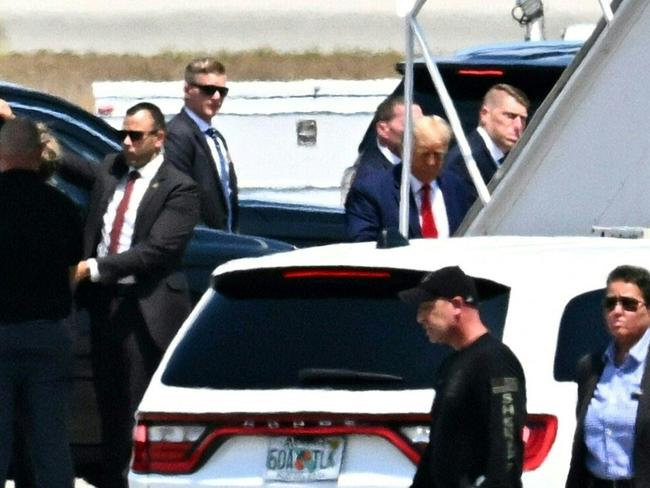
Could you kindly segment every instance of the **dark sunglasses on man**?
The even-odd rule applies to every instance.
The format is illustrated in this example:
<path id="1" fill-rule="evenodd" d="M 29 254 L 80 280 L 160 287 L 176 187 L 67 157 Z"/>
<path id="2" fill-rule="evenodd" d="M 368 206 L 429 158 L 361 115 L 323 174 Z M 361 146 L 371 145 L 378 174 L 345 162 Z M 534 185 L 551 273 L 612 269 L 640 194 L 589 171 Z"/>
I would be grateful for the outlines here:
<path id="1" fill-rule="evenodd" d="M 140 141 L 146 135 L 150 135 L 158 132 L 157 130 L 149 131 L 122 130 L 117 131 L 121 142 L 128 136 L 132 142 Z"/>
<path id="2" fill-rule="evenodd" d="M 225 98 L 229 92 L 229 88 L 223 86 L 211 85 L 203 85 L 192 83 L 191 86 L 198 88 L 201 93 L 206 96 L 211 97 L 218 91 L 221 98 Z"/>
<path id="3" fill-rule="evenodd" d="M 645 306 L 645 302 L 632 297 L 620 296 L 608 296 L 604 299 L 603 306 L 607 311 L 611 311 L 620 303 L 624 311 L 632 312 L 636 311 L 641 304 Z"/>

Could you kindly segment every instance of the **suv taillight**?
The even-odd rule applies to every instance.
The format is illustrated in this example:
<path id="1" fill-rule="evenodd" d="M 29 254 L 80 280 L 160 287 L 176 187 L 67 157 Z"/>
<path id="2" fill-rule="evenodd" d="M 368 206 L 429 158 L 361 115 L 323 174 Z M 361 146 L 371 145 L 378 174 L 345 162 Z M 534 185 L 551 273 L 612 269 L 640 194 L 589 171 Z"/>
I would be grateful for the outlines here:
<path id="1" fill-rule="evenodd" d="M 428 442 L 429 435 L 428 416 L 418 415 L 408 415 L 395 418 L 378 420 L 369 416 L 345 416 L 344 420 L 338 419 L 324 422 L 312 419 L 296 420 L 277 417 L 272 419 L 229 419 L 229 426 L 206 418 L 193 419 L 189 416 L 185 415 L 176 420 L 167 416 L 163 419 L 140 419 L 134 431 L 132 471 L 139 473 L 184 474 L 194 472 L 204 460 L 206 453 L 228 438 L 236 436 L 296 436 L 365 435 L 381 437 L 392 443 L 413 463 L 417 464 Z M 524 471 L 530 471 L 540 466 L 550 451 L 557 432 L 557 418 L 551 415 L 530 414 L 523 434 L 525 446 L 524 459 Z"/>
<path id="2" fill-rule="evenodd" d="M 134 429 L 133 442 L 133 454 L 132 469 L 137 472 L 183 473 L 190 472 L 194 469 L 200 457 L 199 446 L 199 440 L 207 428 L 202 425 L 181 425 L 172 424 L 148 425 L 139 422 Z"/>
<path id="3" fill-rule="evenodd" d="M 186 415 L 175 418 L 171 415 L 165 415 L 161 418 L 140 418 L 134 430 L 132 470 L 138 473 L 183 474 L 195 471 L 206 458 L 206 452 L 213 452 L 215 447 L 232 437 L 245 436 L 349 436 L 360 435 L 381 437 L 395 446 L 415 465 L 419 460 L 428 435 L 412 438 L 403 431 L 410 425 L 419 425 L 427 421 L 427 416 L 417 415 L 397 419 L 393 417 L 389 423 L 385 418 L 378 420 L 369 416 L 332 416 L 332 420 L 326 420 L 310 418 L 298 419 L 275 416 L 268 418 L 250 418 L 246 419 L 224 418 L 214 419 L 203 416 L 196 418 Z M 397 423 L 407 426 L 395 428 L 388 425 Z M 224 419 L 229 425 L 223 425 Z"/>
<path id="4" fill-rule="evenodd" d="M 530 471 L 539 467 L 543 462 L 547 456 L 556 438 L 558 421 L 556 417 L 551 415 L 537 414 L 529 414 L 527 420 L 523 433 L 524 449 L 524 460 L 523 471 Z M 428 443 L 429 437 L 429 426 L 422 425 L 405 427 L 401 429 L 402 433 L 409 439 L 412 445 L 422 454 Z"/>
<path id="5" fill-rule="evenodd" d="M 523 435 L 525 447 L 524 454 L 524 471 L 529 471 L 534 470 L 540 466 L 546 458 L 555 440 L 558 427 L 558 418 L 552 415 L 538 414 L 529 414 L 527 420 Z"/>

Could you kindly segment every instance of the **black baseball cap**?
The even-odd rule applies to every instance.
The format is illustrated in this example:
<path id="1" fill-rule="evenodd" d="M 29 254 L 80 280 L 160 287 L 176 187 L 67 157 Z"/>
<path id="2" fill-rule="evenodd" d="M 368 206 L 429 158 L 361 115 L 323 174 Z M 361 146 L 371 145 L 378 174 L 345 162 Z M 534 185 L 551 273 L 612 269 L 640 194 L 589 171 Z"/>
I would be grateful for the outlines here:
<path id="1" fill-rule="evenodd" d="M 399 292 L 398 295 L 401 300 L 407 303 L 418 305 L 423 302 L 432 300 L 436 298 L 446 298 L 450 299 L 457 296 L 463 297 L 466 303 L 475 304 L 479 301 L 475 283 L 473 278 L 465 274 L 461 268 L 457 266 L 448 266 L 427 274 L 416 287 Z"/>

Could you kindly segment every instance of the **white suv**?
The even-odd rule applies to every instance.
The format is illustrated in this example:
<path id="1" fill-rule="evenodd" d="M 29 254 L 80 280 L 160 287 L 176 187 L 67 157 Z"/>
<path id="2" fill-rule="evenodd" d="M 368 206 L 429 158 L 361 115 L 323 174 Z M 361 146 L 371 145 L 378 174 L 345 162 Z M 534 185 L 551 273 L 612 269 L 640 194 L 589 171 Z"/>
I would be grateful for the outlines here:
<path id="1" fill-rule="evenodd" d="M 604 345 L 607 339 L 600 307 L 607 273 L 619 264 L 650 266 L 649 241 L 602 238 L 477 237 L 442 240 L 414 240 L 409 246 L 378 250 L 372 243 L 331 245 L 257 258 L 232 261 L 216 269 L 211 285 L 170 346 L 140 405 L 134 439 L 134 456 L 129 480 L 132 487 L 172 487 L 196 485 L 231 487 L 408 487 L 428 437 L 428 425 L 436 367 L 449 351 L 445 346 L 430 344 L 415 320 L 415 309 L 397 300 L 395 292 L 413 286 L 425 272 L 456 264 L 478 281 L 479 293 L 489 290 L 489 299 L 482 301 L 479 312 L 493 334 L 509 345 L 522 362 L 527 379 L 529 421 L 524 436 L 526 442 L 524 484 L 527 488 L 563 486 L 570 456 L 576 394 L 573 378 L 577 358 Z"/>

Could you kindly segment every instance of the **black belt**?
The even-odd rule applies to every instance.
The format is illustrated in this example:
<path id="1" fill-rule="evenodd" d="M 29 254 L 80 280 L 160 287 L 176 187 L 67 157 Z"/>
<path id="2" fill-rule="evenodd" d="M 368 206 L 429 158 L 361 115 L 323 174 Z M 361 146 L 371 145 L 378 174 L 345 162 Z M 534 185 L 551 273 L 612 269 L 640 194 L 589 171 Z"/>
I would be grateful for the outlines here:
<path id="1" fill-rule="evenodd" d="M 594 488 L 634 488 L 634 480 L 632 479 L 608 480 L 593 477 L 591 487 Z"/>

